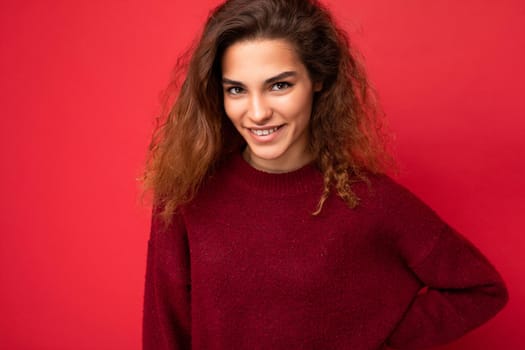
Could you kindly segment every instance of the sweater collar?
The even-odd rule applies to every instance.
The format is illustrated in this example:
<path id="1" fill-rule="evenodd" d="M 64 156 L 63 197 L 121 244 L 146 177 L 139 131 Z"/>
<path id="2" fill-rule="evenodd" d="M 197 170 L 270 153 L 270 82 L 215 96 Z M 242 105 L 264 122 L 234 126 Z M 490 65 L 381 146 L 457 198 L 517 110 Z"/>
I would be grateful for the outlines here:
<path id="1" fill-rule="evenodd" d="M 322 175 L 313 162 L 293 171 L 284 173 L 270 173 L 254 168 L 244 159 L 240 153 L 235 153 L 231 158 L 225 170 L 233 172 L 233 181 L 252 192 L 269 196 L 276 196 L 280 197 L 318 190 L 321 194 L 323 186 L 323 179 Z"/>

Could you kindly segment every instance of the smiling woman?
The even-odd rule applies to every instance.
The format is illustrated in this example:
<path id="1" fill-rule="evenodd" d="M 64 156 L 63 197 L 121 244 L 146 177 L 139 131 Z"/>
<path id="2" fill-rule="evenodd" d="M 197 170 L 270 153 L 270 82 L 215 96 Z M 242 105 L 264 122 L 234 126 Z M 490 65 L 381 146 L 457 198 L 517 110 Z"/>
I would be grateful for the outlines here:
<path id="1" fill-rule="evenodd" d="M 292 72 L 302 80 L 308 78 L 313 86 L 312 100 L 295 108 L 311 108 L 307 135 L 300 140 L 307 141 L 307 151 L 297 164 L 306 162 L 306 153 L 310 153 L 311 158 L 323 175 L 322 192 L 313 210 L 318 215 L 330 193 L 334 192 L 351 207 L 355 207 L 360 200 L 350 187 L 352 182 L 369 180 L 365 172 L 384 173 L 394 168 L 394 163 L 385 146 L 388 138 L 382 127 L 382 122 L 364 71 L 344 32 L 335 26 L 328 11 L 317 2 L 300 0 L 288 1 L 239 1 L 227 1 L 217 8 L 207 21 L 201 38 L 191 56 L 184 81 L 173 105 L 169 105 L 152 142 L 149 160 L 144 179 L 147 188 L 154 189 L 157 203 L 161 203 L 163 219 L 168 223 L 175 208 L 191 201 L 202 183 L 220 163 L 243 150 L 244 158 L 250 161 L 252 155 L 249 140 L 230 119 L 225 109 L 234 105 L 228 102 L 231 96 L 250 96 L 250 101 L 256 102 L 260 96 L 254 95 L 253 86 L 248 91 L 243 84 L 253 83 L 257 77 L 268 83 L 285 83 L 274 78 L 285 72 Z M 293 164 L 277 160 L 270 163 L 259 157 L 262 168 L 272 172 L 282 172 L 293 168 Z M 263 47 L 275 49 L 286 56 L 286 60 L 264 53 L 265 63 L 249 50 Z M 235 77 L 224 74 L 225 64 L 233 59 L 237 62 L 234 69 L 230 63 L 229 68 L 250 76 L 249 81 L 237 81 Z M 274 72 L 264 78 L 260 77 L 262 71 L 267 71 L 269 67 L 251 64 L 255 59 L 260 64 L 268 65 L 272 61 Z M 279 63 L 295 66 L 296 70 L 283 67 L 278 72 L 274 67 Z M 266 132 L 261 126 L 251 125 L 255 135 Z M 289 84 L 276 84 L 272 89 L 289 86 L 292 76 Z M 229 83 L 229 90 L 224 89 L 224 83 Z M 279 45 L 268 45 L 269 41 Z"/>
<path id="2" fill-rule="evenodd" d="M 226 114 L 247 143 L 243 153 L 244 158 L 257 169 L 269 172 L 286 172 L 298 169 L 314 159 L 309 146 L 309 134 L 308 129 L 314 92 L 321 90 L 321 84 L 312 82 L 305 67 L 290 44 L 282 40 L 253 40 L 235 43 L 226 50 L 222 59 L 222 80 L 224 88 L 224 106 Z"/>
<path id="3" fill-rule="evenodd" d="M 153 190 L 155 200 L 149 244 L 144 301 L 143 349 L 384 349 L 388 348 L 421 349 L 449 342 L 490 320 L 508 301 L 508 293 L 502 278 L 485 256 L 427 205 L 388 175 L 394 164 L 385 147 L 386 139 L 367 78 L 345 33 L 335 25 L 327 9 L 315 0 L 227 0 L 212 12 L 190 60 L 181 88 L 153 139 L 145 177 L 146 187 Z"/>

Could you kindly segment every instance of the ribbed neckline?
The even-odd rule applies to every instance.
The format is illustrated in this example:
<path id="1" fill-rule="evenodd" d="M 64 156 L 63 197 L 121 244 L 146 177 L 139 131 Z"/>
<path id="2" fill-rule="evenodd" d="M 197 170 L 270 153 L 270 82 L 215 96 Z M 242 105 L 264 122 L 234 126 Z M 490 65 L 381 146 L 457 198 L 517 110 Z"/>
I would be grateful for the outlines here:
<path id="1" fill-rule="evenodd" d="M 239 153 L 232 155 L 227 168 L 236 175 L 232 176 L 234 182 L 253 192 L 264 195 L 281 197 L 290 195 L 294 195 L 306 192 L 316 188 L 322 191 L 323 182 L 322 175 L 313 162 L 293 171 L 284 173 L 270 173 L 262 171 L 253 167 Z"/>

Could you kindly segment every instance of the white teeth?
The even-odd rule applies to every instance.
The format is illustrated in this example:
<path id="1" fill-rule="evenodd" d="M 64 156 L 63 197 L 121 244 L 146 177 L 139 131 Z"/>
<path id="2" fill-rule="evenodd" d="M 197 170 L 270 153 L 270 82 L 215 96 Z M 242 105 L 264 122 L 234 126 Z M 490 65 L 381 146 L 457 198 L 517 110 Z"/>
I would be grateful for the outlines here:
<path id="1" fill-rule="evenodd" d="M 278 127 L 274 127 L 276 128 L 262 130 L 258 130 L 250 129 L 250 131 L 256 135 L 261 136 L 265 135 L 263 136 L 269 135 L 278 130 L 280 128 Z"/>

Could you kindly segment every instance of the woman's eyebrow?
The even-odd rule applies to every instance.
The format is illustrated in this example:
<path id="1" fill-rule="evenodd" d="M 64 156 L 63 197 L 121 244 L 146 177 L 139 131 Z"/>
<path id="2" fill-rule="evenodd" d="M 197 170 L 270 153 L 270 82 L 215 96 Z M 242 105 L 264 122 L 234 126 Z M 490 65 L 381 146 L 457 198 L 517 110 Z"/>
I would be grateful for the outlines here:
<path id="1" fill-rule="evenodd" d="M 222 84 L 234 85 L 239 86 L 244 86 L 244 84 L 238 81 L 233 80 L 223 77 L 222 80 Z"/>
<path id="2" fill-rule="evenodd" d="M 286 78 L 291 77 L 297 76 L 297 72 L 293 71 L 287 71 L 280 73 L 277 75 L 272 77 L 265 80 L 264 84 L 270 84 Z M 241 82 L 229 79 L 225 77 L 222 78 L 222 83 L 232 85 L 243 86 L 245 85 Z"/>
<path id="3" fill-rule="evenodd" d="M 289 77 L 293 77 L 297 76 L 297 72 L 293 71 L 286 71 L 277 75 L 266 80 L 265 79 L 265 84 L 269 84 L 274 83 L 280 80 L 285 79 Z"/>

